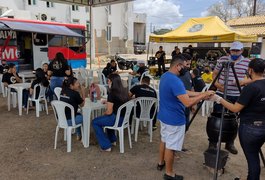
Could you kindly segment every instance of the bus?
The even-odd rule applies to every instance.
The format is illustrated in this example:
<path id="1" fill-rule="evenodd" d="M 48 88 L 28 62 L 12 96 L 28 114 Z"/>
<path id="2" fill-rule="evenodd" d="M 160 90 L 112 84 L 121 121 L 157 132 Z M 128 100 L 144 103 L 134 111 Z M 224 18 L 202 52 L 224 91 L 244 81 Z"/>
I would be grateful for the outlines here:
<path id="1" fill-rule="evenodd" d="M 0 18 L 0 60 L 5 59 L 9 63 L 13 63 L 17 65 L 19 71 L 28 70 L 33 70 L 42 66 L 43 63 L 48 63 L 55 58 L 56 53 L 61 52 L 67 60 L 69 65 L 74 68 L 86 67 L 87 63 L 86 54 L 86 41 L 85 37 L 86 31 L 86 26 L 77 24 L 69 24 L 53 22 L 48 22 L 33 20 L 27 20 L 8 18 Z"/>

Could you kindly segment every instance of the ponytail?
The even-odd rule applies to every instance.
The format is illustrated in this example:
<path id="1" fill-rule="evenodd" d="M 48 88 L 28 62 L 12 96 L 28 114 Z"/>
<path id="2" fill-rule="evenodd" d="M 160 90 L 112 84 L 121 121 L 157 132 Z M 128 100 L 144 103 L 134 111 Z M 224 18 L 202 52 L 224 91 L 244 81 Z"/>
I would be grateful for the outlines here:
<path id="1" fill-rule="evenodd" d="M 74 84 L 77 80 L 77 78 L 71 76 L 71 77 L 66 78 L 63 82 L 62 89 L 62 93 L 64 93 L 66 89 L 70 88 L 70 85 L 74 85 Z"/>

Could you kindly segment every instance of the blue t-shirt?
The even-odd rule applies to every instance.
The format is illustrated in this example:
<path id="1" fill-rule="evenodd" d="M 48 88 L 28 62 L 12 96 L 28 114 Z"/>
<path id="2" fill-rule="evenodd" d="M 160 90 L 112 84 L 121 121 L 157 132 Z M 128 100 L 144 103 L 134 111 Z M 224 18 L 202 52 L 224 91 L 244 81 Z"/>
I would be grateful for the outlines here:
<path id="1" fill-rule="evenodd" d="M 179 126 L 186 124 L 185 111 L 185 107 L 182 103 L 177 97 L 177 96 L 186 94 L 186 91 L 183 83 L 178 76 L 170 72 L 166 72 L 161 76 L 159 88 L 159 93 L 160 99 L 159 106 L 158 119 L 164 123 L 168 125 Z"/>

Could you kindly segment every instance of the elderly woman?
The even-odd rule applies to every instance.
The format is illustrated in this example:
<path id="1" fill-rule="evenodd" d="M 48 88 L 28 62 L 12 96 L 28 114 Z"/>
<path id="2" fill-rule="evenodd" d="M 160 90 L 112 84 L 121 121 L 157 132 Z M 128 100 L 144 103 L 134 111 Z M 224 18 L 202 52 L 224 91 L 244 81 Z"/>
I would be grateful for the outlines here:
<path id="1" fill-rule="evenodd" d="M 125 88 L 123 88 L 120 76 L 117 74 L 110 74 L 108 78 L 109 92 L 107 100 L 107 109 L 104 114 L 104 116 L 99 117 L 95 118 L 92 122 L 93 127 L 95 131 L 96 137 L 100 146 L 102 150 L 107 151 L 111 151 L 112 144 L 116 142 L 116 137 L 114 131 L 108 129 L 105 134 L 103 130 L 104 125 L 105 126 L 113 126 L 115 122 L 118 109 L 121 105 L 128 101 L 128 93 Z M 120 118 L 119 123 L 120 124 L 122 124 L 123 118 Z M 121 117 L 125 115 L 121 113 Z"/>
<path id="2" fill-rule="evenodd" d="M 249 63 L 248 70 L 249 77 L 252 79 L 252 83 L 251 83 L 244 87 L 240 96 L 235 104 L 229 102 L 217 95 L 213 95 L 210 99 L 222 105 L 226 108 L 233 112 L 240 112 L 240 118 L 239 135 L 240 143 L 246 157 L 248 165 L 248 180 L 260 180 L 260 165 L 259 152 L 261 148 L 265 141 L 265 85 L 265 80 L 263 75 L 265 67 L 265 61 L 262 59 L 254 59 Z"/>

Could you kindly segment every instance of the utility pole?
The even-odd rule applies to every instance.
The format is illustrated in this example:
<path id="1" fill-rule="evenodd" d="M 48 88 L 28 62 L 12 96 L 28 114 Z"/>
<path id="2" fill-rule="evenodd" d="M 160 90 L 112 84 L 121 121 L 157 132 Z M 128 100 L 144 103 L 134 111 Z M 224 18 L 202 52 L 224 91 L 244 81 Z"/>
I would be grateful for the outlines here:
<path id="1" fill-rule="evenodd" d="M 256 6 L 257 0 L 254 0 L 253 11 L 253 16 L 257 15 L 256 14 Z"/>

